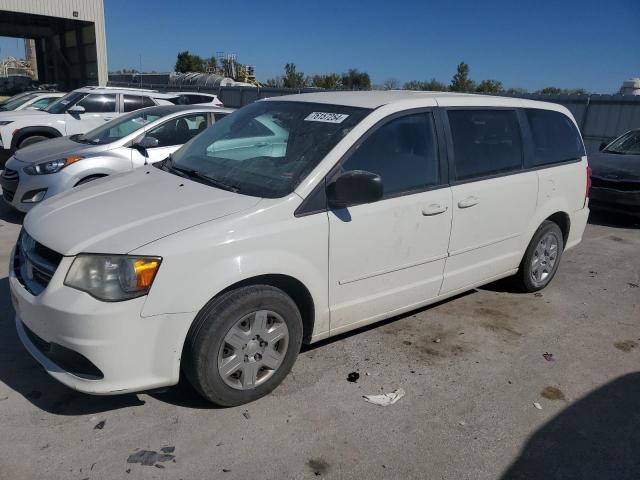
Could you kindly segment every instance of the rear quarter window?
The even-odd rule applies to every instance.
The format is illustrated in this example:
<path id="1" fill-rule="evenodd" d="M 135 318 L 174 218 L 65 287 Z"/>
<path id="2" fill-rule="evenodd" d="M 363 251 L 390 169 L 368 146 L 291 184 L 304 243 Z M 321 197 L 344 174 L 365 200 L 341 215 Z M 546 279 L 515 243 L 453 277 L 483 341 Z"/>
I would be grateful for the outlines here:
<path id="1" fill-rule="evenodd" d="M 574 161 L 585 155 L 584 146 L 580 134 L 573 121 L 565 115 L 556 111 L 536 109 L 526 109 L 526 115 L 532 136 L 533 150 L 532 164 L 538 166 Z"/>

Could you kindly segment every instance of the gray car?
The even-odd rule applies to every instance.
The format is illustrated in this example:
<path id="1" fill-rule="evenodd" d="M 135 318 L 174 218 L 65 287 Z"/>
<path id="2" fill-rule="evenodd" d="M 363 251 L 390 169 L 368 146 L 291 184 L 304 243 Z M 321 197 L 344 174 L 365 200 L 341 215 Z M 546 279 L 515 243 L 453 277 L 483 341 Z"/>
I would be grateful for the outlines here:
<path id="1" fill-rule="evenodd" d="M 34 144 L 19 150 L 7 161 L 5 170 L 0 178 L 4 200 L 19 211 L 26 212 L 45 199 L 74 187 L 105 176 L 127 171 L 145 164 L 162 160 L 203 130 L 233 110 L 224 108 L 196 105 L 173 105 L 144 108 L 118 117 L 84 134 L 57 138 Z"/>

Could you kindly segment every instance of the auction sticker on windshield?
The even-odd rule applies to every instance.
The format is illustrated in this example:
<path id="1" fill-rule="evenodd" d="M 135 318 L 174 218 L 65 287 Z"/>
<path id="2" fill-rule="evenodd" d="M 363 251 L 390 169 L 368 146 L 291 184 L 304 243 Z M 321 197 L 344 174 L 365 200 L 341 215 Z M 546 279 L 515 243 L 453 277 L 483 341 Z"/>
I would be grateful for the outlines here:
<path id="1" fill-rule="evenodd" d="M 342 123 L 349 115 L 345 114 L 322 112 L 313 112 L 307 116 L 304 120 L 307 121 L 313 121 L 331 123 Z"/>

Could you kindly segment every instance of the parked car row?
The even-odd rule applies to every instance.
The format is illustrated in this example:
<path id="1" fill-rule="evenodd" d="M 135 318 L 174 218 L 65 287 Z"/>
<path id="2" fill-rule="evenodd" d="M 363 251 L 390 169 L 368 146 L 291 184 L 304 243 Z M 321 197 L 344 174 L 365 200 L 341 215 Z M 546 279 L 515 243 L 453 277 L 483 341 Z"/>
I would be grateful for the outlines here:
<path id="1" fill-rule="evenodd" d="M 216 111 L 208 110 L 206 122 L 214 124 L 187 140 L 203 126 L 204 114 L 181 107 L 158 106 L 126 114 L 88 133 L 29 147 L 10 160 L 11 172 L 20 172 L 16 197 L 43 188 L 35 179 L 49 176 L 68 186 L 79 180 L 75 166 L 91 164 L 90 156 L 110 156 L 96 165 L 144 166 L 54 195 L 29 212 L 11 259 L 9 280 L 18 334 L 25 347 L 55 379 L 77 390 L 97 394 L 116 394 L 176 385 L 182 373 L 207 400 L 224 407 L 252 401 L 272 391 L 291 370 L 301 346 L 444 299 L 507 276 L 524 292 L 544 289 L 557 272 L 564 251 L 579 244 L 588 218 L 589 170 L 583 142 L 573 116 L 563 106 L 521 99 L 457 94 L 389 91 L 385 92 L 327 92 L 278 97 L 256 102 L 218 120 Z M 186 143 L 162 161 L 144 165 L 166 135 L 183 135 Z M 120 113 L 129 93 L 87 90 L 84 97 L 114 95 L 110 101 Z M 165 99 L 149 92 L 146 97 L 155 103 Z"/>
<path id="2" fill-rule="evenodd" d="M 202 93 L 182 92 L 161 93 L 151 90 L 104 87 L 85 87 L 73 91 L 55 100 L 40 110 L 0 111 L 0 168 L 4 165 L 7 158 L 16 151 L 27 146 L 47 139 L 84 133 L 122 114 L 155 105 L 205 105 L 223 107 L 217 96 Z"/>
<path id="3" fill-rule="evenodd" d="M 65 95 L 63 92 L 49 91 L 43 91 L 35 90 L 21 93 L 8 98 L 1 102 L 0 103 L 0 112 L 15 111 L 30 109 L 41 110 L 57 99 Z"/>

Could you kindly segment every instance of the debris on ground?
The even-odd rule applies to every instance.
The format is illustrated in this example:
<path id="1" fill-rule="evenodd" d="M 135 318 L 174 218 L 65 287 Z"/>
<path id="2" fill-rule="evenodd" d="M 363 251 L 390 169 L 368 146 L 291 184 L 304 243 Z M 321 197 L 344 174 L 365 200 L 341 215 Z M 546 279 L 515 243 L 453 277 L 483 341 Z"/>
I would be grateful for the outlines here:
<path id="1" fill-rule="evenodd" d="M 564 401 L 566 398 L 563 392 L 559 388 L 551 386 L 547 386 L 541 393 L 541 397 L 551 400 L 560 400 Z"/>
<path id="2" fill-rule="evenodd" d="M 541 410 L 542 410 L 542 408 L 541 404 L 537 402 L 533 402 L 533 405 L 536 409 Z"/>
<path id="3" fill-rule="evenodd" d="M 106 420 L 103 420 L 99 422 L 94 426 L 94 429 L 101 430 L 103 429 L 106 423 Z"/>
<path id="4" fill-rule="evenodd" d="M 406 392 L 401 387 L 392 392 L 378 395 L 364 395 L 363 397 L 367 402 L 381 406 L 389 406 L 394 404 L 404 396 Z"/>
<path id="5" fill-rule="evenodd" d="M 638 347 L 638 343 L 632 340 L 628 340 L 624 341 L 621 341 L 614 343 L 614 347 L 626 353 L 630 352 L 634 348 Z"/>
<path id="6" fill-rule="evenodd" d="M 176 457 L 170 454 L 160 453 L 154 451 L 144 450 L 140 450 L 130 455 L 127 459 L 127 463 L 133 464 L 138 463 L 145 466 L 153 466 L 160 462 L 164 462 L 172 460 Z"/>
<path id="7" fill-rule="evenodd" d="M 466 422 L 464 421 L 460 421 L 457 423 L 461 426 L 466 426 Z"/>
<path id="8" fill-rule="evenodd" d="M 441 339 L 440 338 L 436 338 L 436 339 L 432 341 L 435 343 L 440 343 L 441 341 Z"/>
<path id="9" fill-rule="evenodd" d="M 554 355 L 552 353 L 546 352 L 542 355 L 545 360 L 551 362 L 555 361 Z"/>
<path id="10" fill-rule="evenodd" d="M 161 447 L 161 452 L 168 454 L 170 454 L 174 452 L 176 447 L 172 446 Z"/>
<path id="11" fill-rule="evenodd" d="M 250 419 L 250 415 L 248 411 L 249 410 L 245 410 L 242 414 L 246 419 Z"/>
<path id="12" fill-rule="evenodd" d="M 352 383 L 356 383 L 359 378 L 360 378 L 360 374 L 356 372 L 350 372 L 347 377 L 347 381 L 351 382 Z"/>
<path id="13" fill-rule="evenodd" d="M 222 471 L 224 473 L 230 473 L 231 471 L 231 469 L 229 469 L 223 468 Z"/>
<path id="14" fill-rule="evenodd" d="M 639 284 L 630 282 L 626 284 L 628 285 L 628 286 L 632 288 L 639 288 L 640 286 Z"/>
<path id="15" fill-rule="evenodd" d="M 596 271 L 591 270 L 589 271 L 589 275 L 591 278 L 595 278 L 595 276 L 599 273 Z"/>

